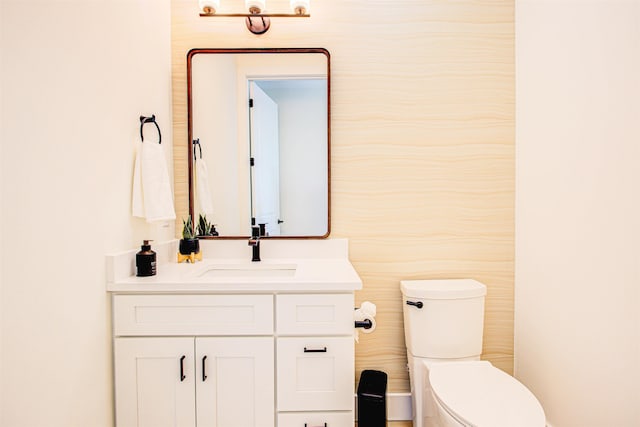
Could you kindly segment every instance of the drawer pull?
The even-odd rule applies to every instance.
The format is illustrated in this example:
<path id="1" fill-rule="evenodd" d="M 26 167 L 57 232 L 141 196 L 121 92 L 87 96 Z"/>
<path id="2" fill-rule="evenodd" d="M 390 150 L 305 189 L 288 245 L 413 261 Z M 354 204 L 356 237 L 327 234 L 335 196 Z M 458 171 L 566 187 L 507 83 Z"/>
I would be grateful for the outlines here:
<path id="1" fill-rule="evenodd" d="M 204 382 L 207 378 L 206 372 L 205 370 L 206 364 L 205 362 L 207 358 L 206 354 L 202 359 L 202 381 Z"/>
<path id="2" fill-rule="evenodd" d="M 323 347 L 322 349 L 310 349 L 306 347 L 304 347 L 304 353 L 326 353 L 327 351 L 327 347 Z"/>
<path id="3" fill-rule="evenodd" d="M 186 378 L 186 376 L 184 374 L 184 360 L 186 357 L 184 354 L 180 359 L 180 381 L 183 382 Z"/>
<path id="4" fill-rule="evenodd" d="M 324 426 L 317 426 L 320 427 L 328 427 L 327 423 L 326 422 L 322 425 Z M 308 426 L 307 422 L 306 424 L 305 422 L 304 427 L 315 427 L 313 426 Z"/>
<path id="5" fill-rule="evenodd" d="M 423 302 L 421 301 L 416 302 L 412 301 L 406 301 L 407 306 L 408 305 L 418 307 L 416 308 L 421 309 L 423 306 Z"/>

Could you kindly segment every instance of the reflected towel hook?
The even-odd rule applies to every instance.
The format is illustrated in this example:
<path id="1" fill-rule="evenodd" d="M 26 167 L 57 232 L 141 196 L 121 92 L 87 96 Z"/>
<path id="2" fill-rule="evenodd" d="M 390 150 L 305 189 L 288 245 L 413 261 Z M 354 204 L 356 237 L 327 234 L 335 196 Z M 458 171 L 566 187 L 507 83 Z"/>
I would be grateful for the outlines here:
<path id="1" fill-rule="evenodd" d="M 197 160 L 196 151 L 196 145 L 198 146 L 200 157 L 201 160 L 202 158 L 202 150 L 200 142 L 198 137 L 198 139 L 193 140 L 192 144 L 193 146 L 193 154 L 194 160 L 198 161 Z"/>
<path id="2" fill-rule="evenodd" d="M 140 132 L 141 140 L 144 141 L 143 132 L 143 128 L 144 124 L 149 123 L 154 123 L 158 131 L 159 139 L 158 143 L 161 144 L 161 132 L 159 126 L 156 121 L 155 116 L 156 115 L 152 115 L 151 117 L 140 116 Z"/>

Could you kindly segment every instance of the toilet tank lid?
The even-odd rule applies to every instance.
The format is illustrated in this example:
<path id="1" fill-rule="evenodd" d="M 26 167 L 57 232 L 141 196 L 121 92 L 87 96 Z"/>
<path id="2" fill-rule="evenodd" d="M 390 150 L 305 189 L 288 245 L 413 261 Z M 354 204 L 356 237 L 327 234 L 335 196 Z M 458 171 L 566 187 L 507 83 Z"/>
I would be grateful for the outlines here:
<path id="1" fill-rule="evenodd" d="M 486 295 L 486 286 L 478 281 L 471 279 L 439 279 L 435 280 L 401 280 L 401 291 L 404 296 L 413 298 L 436 299 L 464 299 L 468 298 L 481 297 Z"/>

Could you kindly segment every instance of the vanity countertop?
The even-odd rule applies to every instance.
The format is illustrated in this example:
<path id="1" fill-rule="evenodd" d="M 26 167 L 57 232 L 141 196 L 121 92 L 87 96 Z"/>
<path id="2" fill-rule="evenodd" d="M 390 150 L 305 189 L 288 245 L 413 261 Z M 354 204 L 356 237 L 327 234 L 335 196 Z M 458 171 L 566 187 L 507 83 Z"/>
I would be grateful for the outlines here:
<path id="1" fill-rule="evenodd" d="M 155 276 L 145 277 L 131 276 L 106 285 L 109 292 L 124 293 L 211 292 L 289 292 L 293 291 L 318 292 L 352 291 L 361 289 L 362 283 L 349 261 L 337 259 L 272 259 L 250 264 L 246 260 L 236 259 L 215 260 L 205 259 L 194 264 L 186 263 L 166 263 L 158 265 L 158 272 Z"/>
<path id="2" fill-rule="evenodd" d="M 265 257 L 259 262 L 252 262 L 246 257 L 234 257 L 234 250 L 226 251 L 224 257 L 208 242 L 204 245 L 203 252 L 205 256 L 202 261 L 177 263 L 172 257 L 174 245 L 169 244 L 167 248 L 161 247 L 158 254 L 157 275 L 148 277 L 135 277 L 135 252 L 131 251 L 107 257 L 107 291 L 114 293 L 265 293 L 314 292 L 321 293 L 334 292 L 351 292 L 362 288 L 362 282 L 346 255 L 346 240 L 343 245 L 339 242 L 325 243 L 325 250 L 305 244 L 296 248 L 297 252 L 295 258 L 286 250 L 275 248 L 271 251 L 276 255 L 289 255 L 289 257 Z M 214 257 L 206 257 L 207 253 L 219 255 Z"/>

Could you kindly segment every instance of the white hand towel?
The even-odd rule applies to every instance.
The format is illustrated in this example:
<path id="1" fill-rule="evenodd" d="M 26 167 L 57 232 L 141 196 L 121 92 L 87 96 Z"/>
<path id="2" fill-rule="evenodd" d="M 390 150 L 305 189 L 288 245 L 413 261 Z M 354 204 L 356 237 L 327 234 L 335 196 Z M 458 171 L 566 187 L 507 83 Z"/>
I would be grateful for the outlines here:
<path id="1" fill-rule="evenodd" d="M 209 178 L 208 169 L 204 160 L 201 158 L 196 160 L 196 183 L 197 197 L 200 208 L 200 212 L 207 216 L 210 221 L 213 215 L 213 206 L 211 190 L 209 184 Z"/>
<path id="2" fill-rule="evenodd" d="M 169 176 L 163 149 L 160 144 L 152 142 L 139 143 L 136 158 L 133 182 L 132 205 L 133 216 L 145 218 L 148 222 L 172 220 L 176 218 Z"/>

